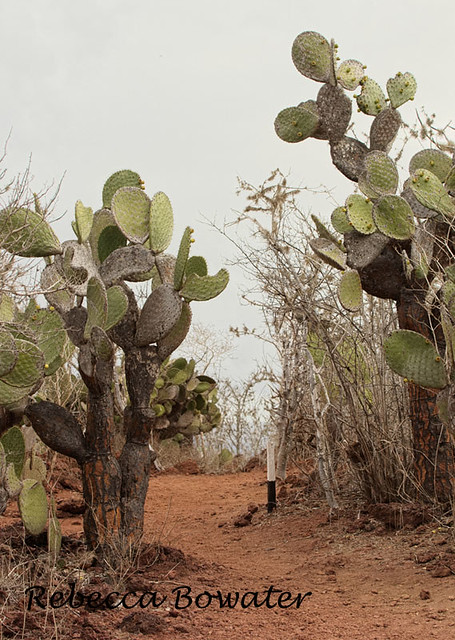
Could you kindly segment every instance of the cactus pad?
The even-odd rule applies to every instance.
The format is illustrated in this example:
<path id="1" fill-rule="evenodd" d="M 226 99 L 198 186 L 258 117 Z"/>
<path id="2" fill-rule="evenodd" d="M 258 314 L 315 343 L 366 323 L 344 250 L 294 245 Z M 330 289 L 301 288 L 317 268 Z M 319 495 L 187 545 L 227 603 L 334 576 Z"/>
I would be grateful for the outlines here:
<path id="1" fill-rule="evenodd" d="M 292 59 L 298 71 L 305 76 L 315 81 L 326 82 L 333 81 L 334 76 L 333 61 L 333 55 L 331 47 L 329 43 L 321 34 L 310 31 L 299 34 L 294 41 L 292 48 Z"/>
<path id="2" fill-rule="evenodd" d="M 172 239 L 173 229 L 174 224 L 172 207 L 169 198 L 162 192 L 158 192 L 152 198 L 150 206 L 149 232 L 150 246 L 151 250 L 155 253 L 161 253 L 167 249 Z"/>
<path id="3" fill-rule="evenodd" d="M 126 187 L 132 187 L 143 188 L 143 182 L 138 173 L 128 170 L 120 170 L 109 177 L 104 186 L 102 196 L 104 208 L 109 209 L 111 206 L 112 199 L 115 193 L 119 188 Z"/>
<path id="4" fill-rule="evenodd" d="M 11 372 L 17 362 L 18 354 L 14 339 L 9 332 L 2 330 L 0 332 L 0 378 Z"/>
<path id="5" fill-rule="evenodd" d="M 369 151 L 368 147 L 363 143 L 353 138 L 345 136 L 338 142 L 330 145 L 331 156 L 333 164 L 344 176 L 353 181 L 357 182 L 364 169 L 364 160 Z"/>
<path id="6" fill-rule="evenodd" d="M 155 263 L 155 258 L 151 251 L 140 245 L 134 245 L 113 250 L 99 268 L 99 274 L 106 286 L 109 286 L 119 280 L 140 280 L 149 279 Z"/>
<path id="7" fill-rule="evenodd" d="M 19 496 L 19 507 L 23 523 L 27 531 L 33 535 L 39 535 L 46 528 L 48 513 L 48 507 L 46 493 L 42 484 L 32 479 L 26 479 L 23 483 L 23 487 Z"/>
<path id="8" fill-rule="evenodd" d="M 331 241 L 336 245 L 340 246 L 341 250 L 343 250 L 343 246 L 336 236 L 334 236 L 331 232 L 321 221 L 318 217 L 313 214 L 312 213 L 311 217 L 314 223 L 320 238 L 324 238 Z"/>
<path id="9" fill-rule="evenodd" d="M 414 98 L 417 88 L 417 84 L 415 78 L 410 72 L 402 73 L 398 72 L 395 77 L 388 80 L 386 85 L 390 103 L 393 108 L 397 108 L 409 100 Z"/>
<path id="10" fill-rule="evenodd" d="M 4 210 L 0 212 L 0 246 L 5 250 L 13 254 L 25 257 L 42 257 L 60 254 L 61 250 L 60 242 L 47 222 L 41 215 L 28 209 L 23 208 L 16 210 Z"/>
<path id="11" fill-rule="evenodd" d="M 347 198 L 346 203 L 347 216 L 352 225 L 353 228 L 364 235 L 369 235 L 377 230 L 372 215 L 373 207 L 373 203 L 369 200 L 358 194 L 352 194 Z"/>
<path id="12" fill-rule="evenodd" d="M 385 342 L 385 356 L 388 364 L 397 374 L 422 387 L 441 389 L 445 387 L 447 383 L 446 371 L 442 360 L 431 342 L 420 334 L 413 331 L 399 330 L 393 332 Z"/>
<path id="13" fill-rule="evenodd" d="M 351 231 L 353 227 L 349 220 L 347 215 L 347 211 L 346 207 L 338 207 L 331 213 L 331 223 L 334 229 L 339 233 L 343 234 L 347 233 Z"/>
<path id="14" fill-rule="evenodd" d="M 340 248 L 327 239 L 321 238 L 310 239 L 310 245 L 314 253 L 323 261 L 331 266 L 343 271 L 346 267 L 346 254 L 342 252 Z"/>
<path id="15" fill-rule="evenodd" d="M 365 179 L 368 187 L 374 191 L 377 195 L 394 194 L 398 186 L 399 177 L 397 168 L 393 160 L 384 152 L 377 150 L 369 153 L 365 159 Z"/>
<path id="16" fill-rule="evenodd" d="M 8 385 L 21 388 L 30 387 L 34 385 L 40 380 L 44 379 L 44 357 L 42 352 L 39 347 L 32 343 L 21 339 L 16 339 L 15 342 L 18 355 L 16 363 L 13 369 L 6 375 L 2 376 L 2 381 Z"/>
<path id="17" fill-rule="evenodd" d="M 89 339 L 91 333 L 92 327 L 96 326 L 104 328 L 107 319 L 108 307 L 108 301 L 105 287 L 101 279 L 97 277 L 91 277 L 88 283 L 87 290 L 87 320 L 84 332 L 84 338 Z"/>
<path id="18" fill-rule="evenodd" d="M 181 289 L 183 283 L 183 279 L 191 245 L 191 239 L 192 230 L 190 227 L 186 227 L 182 236 L 174 268 L 174 287 L 177 291 Z"/>
<path id="19" fill-rule="evenodd" d="M 13 464 L 15 473 L 19 479 L 21 476 L 25 461 L 25 442 L 23 434 L 20 428 L 14 426 L 7 430 L 2 436 L 0 440 L 5 456 L 5 461 L 6 465 Z"/>
<path id="20" fill-rule="evenodd" d="M 58 309 L 60 313 L 66 312 L 67 311 L 74 306 L 74 294 L 73 294 L 65 288 L 65 279 L 59 272 L 54 262 L 53 264 L 46 265 L 41 274 L 40 283 L 42 288 L 45 292 L 45 297 L 48 303 Z"/>
<path id="21" fill-rule="evenodd" d="M 4 480 L 4 486 L 7 491 L 10 498 L 14 498 L 19 495 L 23 485 L 16 473 L 15 468 L 13 463 L 9 463 L 6 468 Z"/>
<path id="22" fill-rule="evenodd" d="M 455 195 L 455 167 L 453 167 L 446 178 L 445 182 L 445 186 L 446 188 L 452 196 Z"/>
<path id="23" fill-rule="evenodd" d="M 349 125 L 352 112 L 352 106 L 351 101 L 344 93 L 340 87 L 328 84 L 324 84 L 318 93 L 317 100 L 317 104 L 320 120 L 323 128 L 331 142 L 335 143 L 341 140 L 345 133 Z"/>
<path id="24" fill-rule="evenodd" d="M 370 150 L 379 150 L 387 153 L 396 137 L 402 122 L 399 112 L 392 108 L 388 107 L 383 109 L 374 119 L 370 129 Z"/>
<path id="25" fill-rule="evenodd" d="M 141 244 L 149 237 L 150 204 L 150 199 L 140 188 L 134 187 L 123 187 L 117 190 L 112 199 L 111 208 L 116 222 L 121 231 L 131 242 Z"/>
<path id="26" fill-rule="evenodd" d="M 89 241 L 95 261 L 98 264 L 103 262 L 111 252 L 118 248 L 126 246 L 127 240 L 122 233 L 116 224 L 112 212 L 108 209 L 101 209 L 94 214 L 92 227 L 89 238 Z"/>
<path id="27" fill-rule="evenodd" d="M 193 273 L 195 273 L 200 276 L 204 276 L 208 274 L 208 269 L 206 261 L 202 256 L 193 256 L 188 259 L 186 264 L 185 271 L 185 277 L 187 277 Z"/>
<path id="28" fill-rule="evenodd" d="M 107 300 L 107 315 L 104 330 L 109 330 L 120 322 L 124 316 L 128 308 L 128 298 L 124 290 L 119 286 L 113 286 L 106 290 Z"/>
<path id="29" fill-rule="evenodd" d="M 409 165 L 410 176 L 420 169 L 428 170 L 438 177 L 441 182 L 445 182 L 452 168 L 452 159 L 444 153 L 436 149 L 424 149 L 413 156 Z"/>
<path id="30" fill-rule="evenodd" d="M 426 207 L 450 218 L 455 215 L 455 204 L 447 192 L 440 180 L 430 171 L 423 169 L 419 169 L 412 177 L 409 185 L 414 195 L 418 201 Z"/>
<path id="31" fill-rule="evenodd" d="M 169 285 L 163 284 L 152 292 L 145 303 L 142 310 L 137 323 L 137 328 L 135 341 L 138 346 L 145 346 L 159 340 L 169 333 L 179 318 L 182 310 L 182 301 L 178 293 Z"/>
<path id="32" fill-rule="evenodd" d="M 180 292 L 183 298 L 188 301 L 205 301 L 213 298 L 219 295 L 227 286 L 229 279 L 229 275 L 226 269 L 221 269 L 213 276 L 206 275 L 201 277 L 194 273 L 187 278 Z"/>
<path id="33" fill-rule="evenodd" d="M 350 59 L 342 62 L 338 67 L 336 74 L 337 82 L 345 89 L 350 91 L 354 90 L 359 86 L 360 82 L 364 76 L 364 67 L 359 61 Z"/>
<path id="34" fill-rule="evenodd" d="M 365 76 L 361 81 L 361 93 L 356 98 L 359 110 L 368 115 L 376 116 L 378 114 L 387 107 L 385 96 L 381 88 L 375 81 Z"/>
<path id="35" fill-rule="evenodd" d="M 347 311 L 358 311 L 362 306 L 363 299 L 362 292 L 362 287 L 359 274 L 356 270 L 347 270 L 342 275 L 338 287 L 338 296 L 341 304 Z"/>
<path id="36" fill-rule="evenodd" d="M 5 293 L 0 292 L 0 322 L 9 322 L 13 320 L 16 312 L 16 307 L 13 299 Z"/>
<path id="37" fill-rule="evenodd" d="M 21 387 L 13 386 L 7 384 L 0 379 L 0 406 L 7 406 L 14 405 L 20 401 L 32 392 L 36 390 L 36 384 L 25 387 Z"/>
<path id="38" fill-rule="evenodd" d="M 101 327 L 97 326 L 93 326 L 91 330 L 90 336 L 91 344 L 95 353 L 97 357 L 104 361 L 108 361 L 112 358 L 114 354 L 114 350 L 113 345 L 109 338 L 105 332 Z"/>
<path id="39" fill-rule="evenodd" d="M 302 105 L 297 107 L 290 107 L 283 110 L 277 115 L 274 125 L 276 133 L 283 141 L 291 143 L 296 143 L 304 140 L 314 134 L 318 128 L 319 124 L 319 118 L 313 111 Z"/>
<path id="40" fill-rule="evenodd" d="M 438 215 L 437 212 L 424 206 L 416 197 L 411 187 L 411 179 L 407 179 L 403 186 L 403 190 L 401 195 L 410 205 L 412 210 L 415 217 L 423 219 L 428 219 L 433 218 Z"/>
<path id="41" fill-rule="evenodd" d="M 88 240 L 91 230 L 93 222 L 93 210 L 89 207 L 85 207 L 81 201 L 77 201 L 75 207 L 76 234 L 80 243 L 84 243 Z"/>
<path id="42" fill-rule="evenodd" d="M 187 302 L 183 302 L 181 313 L 179 318 L 169 333 L 157 342 L 158 354 L 161 360 L 166 359 L 173 351 L 179 347 L 187 335 L 191 324 L 192 314 L 190 306 Z"/>
<path id="43" fill-rule="evenodd" d="M 412 209 L 406 200 L 396 195 L 387 195 L 380 198 L 375 204 L 373 208 L 373 218 L 379 231 L 388 237 L 403 240 L 411 238 L 415 230 L 415 224 Z"/>

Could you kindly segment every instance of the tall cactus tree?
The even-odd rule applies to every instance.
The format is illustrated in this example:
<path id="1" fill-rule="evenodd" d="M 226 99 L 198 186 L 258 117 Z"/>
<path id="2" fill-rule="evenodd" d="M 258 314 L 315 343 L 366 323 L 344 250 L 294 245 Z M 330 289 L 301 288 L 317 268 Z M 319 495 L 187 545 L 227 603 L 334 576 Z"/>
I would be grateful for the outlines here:
<path id="1" fill-rule="evenodd" d="M 21 313 L 5 294 L 0 301 L 0 403 L 7 409 L 2 414 L 6 425 L 24 413 L 41 439 L 52 449 L 75 459 L 81 467 L 85 502 L 84 530 L 88 546 L 102 557 L 113 547 L 137 544 L 142 534 L 145 500 L 153 454 L 149 442 L 156 419 L 152 395 L 162 362 L 184 341 L 191 322 L 191 301 L 212 299 L 222 292 L 228 283 L 228 272 L 222 268 L 216 275 L 209 276 L 204 258 L 189 257 L 193 229 L 184 230 L 177 257 L 164 254 L 172 239 L 173 213 L 169 199 L 161 191 L 149 199 L 138 173 L 120 170 L 107 180 L 102 193 L 103 207 L 95 213 L 80 202 L 76 203 L 73 227 L 77 239 L 60 243 L 40 210 L 5 210 L 0 213 L 0 247 L 16 255 L 45 258 L 46 265 L 41 274 L 41 289 L 49 305 L 48 309 L 37 309 L 34 302 Z M 87 388 L 87 412 L 85 425 L 81 425 L 67 409 L 49 401 L 39 401 L 34 397 L 46 375 L 52 375 L 71 353 L 71 347 L 77 349 L 80 375 Z M 114 417 L 113 382 L 116 348 L 124 352 L 125 376 L 129 399 L 123 418 L 125 443 L 118 459 L 114 454 Z M 152 291 L 141 310 L 129 282 L 142 282 L 152 280 Z"/>
<path id="2" fill-rule="evenodd" d="M 398 108 L 414 97 L 417 85 L 411 73 L 398 73 L 386 83 L 387 97 L 379 85 L 365 74 L 366 67 L 357 60 L 339 61 L 337 45 L 315 32 L 307 31 L 297 36 L 292 47 L 292 59 L 298 71 L 308 78 L 323 83 L 315 100 L 307 100 L 280 112 L 275 121 L 276 134 L 286 142 L 297 143 L 310 137 L 328 141 L 332 162 L 342 174 L 357 185 L 356 192 L 348 196 L 344 205 L 334 210 L 331 219 L 334 233 L 315 218 L 319 236 L 310 243 L 318 257 L 342 272 L 339 288 L 339 301 L 347 310 L 354 311 L 361 308 L 363 293 L 396 301 L 400 329 L 406 333 L 391 341 L 389 362 L 397 372 L 407 376 L 414 447 L 414 469 L 416 482 L 430 501 L 450 502 L 453 494 L 454 450 L 450 434 L 442 422 L 436 403 L 436 390 L 447 384 L 443 366 L 438 364 L 446 349 L 453 353 L 453 323 L 455 315 L 450 308 L 454 286 L 448 273 L 454 261 L 455 173 L 454 159 L 437 148 L 423 149 L 411 159 L 407 176 L 398 195 L 399 173 L 394 160 L 388 155 L 402 123 Z M 373 118 L 367 145 L 349 134 L 353 103 L 345 91 L 359 91 L 354 97 L 359 111 Z M 422 344 L 426 355 L 430 349 L 430 342 L 435 343 L 434 361 L 426 379 L 424 372 L 429 361 L 420 356 Z M 408 352 L 416 353 L 420 376 L 414 373 L 416 366 Z M 410 333 L 419 335 L 414 341 L 408 339 Z"/>

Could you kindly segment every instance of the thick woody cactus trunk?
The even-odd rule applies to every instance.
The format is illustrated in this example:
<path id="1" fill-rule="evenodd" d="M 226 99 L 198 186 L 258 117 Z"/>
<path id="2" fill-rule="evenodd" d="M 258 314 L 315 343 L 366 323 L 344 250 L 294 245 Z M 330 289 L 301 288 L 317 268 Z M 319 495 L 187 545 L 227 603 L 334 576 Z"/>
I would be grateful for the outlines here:
<path id="1" fill-rule="evenodd" d="M 454 455 L 453 447 L 447 428 L 441 421 L 436 403 L 437 392 L 408 382 L 410 419 L 412 428 L 414 455 L 414 479 L 417 485 L 417 490 L 421 497 L 432 502 L 450 503 L 452 499 L 455 474 Z M 444 353 L 444 336 L 439 324 L 433 321 L 433 325 L 424 304 L 425 291 L 421 289 L 404 289 L 397 305 L 399 324 L 400 328 L 418 332 L 433 342 L 435 337 L 440 349 L 440 353 Z"/>

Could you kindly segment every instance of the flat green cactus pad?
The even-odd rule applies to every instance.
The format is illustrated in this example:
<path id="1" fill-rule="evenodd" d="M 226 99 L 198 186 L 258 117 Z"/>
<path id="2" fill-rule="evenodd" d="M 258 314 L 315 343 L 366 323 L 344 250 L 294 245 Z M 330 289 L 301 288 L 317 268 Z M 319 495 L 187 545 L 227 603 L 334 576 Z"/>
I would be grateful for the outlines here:
<path id="1" fill-rule="evenodd" d="M 35 480 L 39 482 L 44 482 L 46 478 L 47 474 L 47 468 L 45 463 L 43 459 L 38 456 L 33 452 L 31 456 L 25 462 L 22 474 L 22 479 L 31 479 Z"/>
<path id="2" fill-rule="evenodd" d="M 455 167 L 453 167 L 446 178 L 445 182 L 445 186 L 446 188 L 452 196 L 455 194 Z"/>
<path id="3" fill-rule="evenodd" d="M 352 113 L 352 105 L 351 101 L 344 93 L 340 87 L 328 84 L 324 84 L 318 93 L 317 100 L 317 104 L 320 120 L 323 128 L 326 133 L 329 140 L 333 143 L 338 142 L 344 135 L 349 125 Z"/>
<path id="4" fill-rule="evenodd" d="M 25 398 L 31 392 L 36 390 L 36 384 L 25 387 L 21 387 L 13 386 L 7 384 L 0 379 L 0 406 L 10 406 L 14 405 L 18 402 Z"/>
<path id="5" fill-rule="evenodd" d="M 424 169 L 420 169 L 413 174 L 409 186 L 416 198 L 422 205 L 443 215 L 452 218 L 455 214 L 455 204 L 447 192 L 441 181 L 430 171 Z"/>
<path id="6" fill-rule="evenodd" d="M 42 484 L 32 479 L 27 479 L 23 481 L 23 487 L 19 496 L 19 507 L 23 523 L 28 532 L 33 535 L 38 535 L 44 531 L 46 527 L 48 514 L 48 507 L 46 493 Z"/>
<path id="7" fill-rule="evenodd" d="M 61 312 L 69 311 L 74 305 L 74 294 L 66 289 L 66 280 L 59 272 L 54 262 L 53 264 L 46 265 L 41 274 L 40 283 L 42 288 L 45 293 L 45 297 L 48 303 L 53 306 Z"/>
<path id="8" fill-rule="evenodd" d="M 45 371 L 44 366 L 44 357 L 40 348 L 34 344 L 25 340 L 17 339 L 15 341 L 18 356 L 15 366 L 9 373 L 2 377 L 2 381 L 8 385 L 21 388 L 34 386 L 38 381 L 43 379 Z"/>
<path id="9" fill-rule="evenodd" d="M 354 229 L 365 235 L 371 234 L 377 230 L 372 216 L 373 204 L 369 199 L 357 194 L 352 194 L 347 198 L 346 203 L 347 216 Z"/>
<path id="10" fill-rule="evenodd" d="M 172 239 L 174 223 L 172 207 L 169 199 L 166 194 L 162 192 L 158 192 L 153 197 L 151 201 L 150 208 L 149 232 L 150 246 L 151 250 L 155 253 L 161 253 L 167 249 Z"/>
<path id="11" fill-rule="evenodd" d="M 452 159 L 440 150 L 436 149 L 424 149 L 413 156 L 409 164 L 409 171 L 410 176 L 420 169 L 428 170 L 438 177 L 441 182 L 445 182 L 452 169 Z"/>
<path id="12" fill-rule="evenodd" d="M 344 234 L 350 232 L 353 228 L 351 224 L 347 215 L 347 210 L 344 206 L 342 207 L 338 207 L 332 212 L 331 217 L 331 223 L 334 229 L 339 233 Z"/>
<path id="13" fill-rule="evenodd" d="M 405 181 L 401 195 L 409 204 L 412 210 L 415 217 L 423 219 L 428 219 L 433 218 L 439 214 L 435 211 L 425 206 L 417 199 L 411 187 L 411 180 L 410 178 Z"/>
<path id="14" fill-rule="evenodd" d="M 315 133 L 319 125 L 319 118 L 313 111 L 302 105 L 297 107 L 290 107 L 283 110 L 277 115 L 274 125 L 276 133 L 282 140 L 291 143 L 301 142 Z"/>
<path id="15" fill-rule="evenodd" d="M 116 191 L 112 199 L 111 208 L 113 215 L 118 226 L 122 232 L 131 242 L 140 244 L 144 243 L 149 236 L 150 205 L 151 203 L 149 197 L 140 188 L 134 187 L 123 187 Z"/>
<path id="16" fill-rule="evenodd" d="M 84 337 L 89 340 L 91 331 L 94 326 L 104 328 L 106 323 L 108 311 L 108 300 L 106 290 L 104 285 L 100 278 L 96 277 L 91 277 L 88 283 L 87 290 L 87 320 L 84 332 Z"/>
<path id="17" fill-rule="evenodd" d="M 92 228 L 89 237 L 89 241 L 94 259 L 97 264 L 102 263 L 108 256 L 112 252 L 116 249 L 121 247 L 126 246 L 127 240 L 118 227 L 116 223 L 113 215 L 110 209 L 101 209 L 94 213 Z"/>
<path id="18" fill-rule="evenodd" d="M 398 111 L 390 107 L 386 107 L 374 118 L 370 130 L 370 149 L 383 151 L 387 153 L 396 137 L 402 123 L 401 117 Z"/>
<path id="19" fill-rule="evenodd" d="M 177 291 L 181 289 L 183 283 L 183 279 L 191 245 L 191 236 L 193 231 L 190 227 L 186 227 L 182 236 L 175 264 L 174 273 L 174 287 Z"/>
<path id="20" fill-rule="evenodd" d="M 5 293 L 0 293 L 0 322 L 11 322 L 14 318 L 16 311 L 16 306 L 13 299 Z"/>
<path id="21" fill-rule="evenodd" d="M 182 310 L 182 301 L 178 293 L 169 284 L 163 284 L 153 291 L 148 298 L 144 305 L 137 323 L 137 328 L 135 341 L 138 346 L 144 346 L 154 343 L 162 338 L 169 333 L 179 318 Z"/>
<path id="22" fill-rule="evenodd" d="M 77 201 L 75 206 L 75 210 L 76 232 L 79 242 L 83 243 L 87 241 L 89 237 L 93 222 L 93 210 L 89 207 L 85 207 L 81 201 Z"/>
<path id="23" fill-rule="evenodd" d="M 55 266 L 59 272 L 65 279 L 66 286 L 73 294 L 81 296 L 86 296 L 88 280 L 98 272 L 93 261 L 91 251 L 86 245 L 82 245 L 75 241 L 66 241 L 62 243 L 63 256 L 57 256 L 54 261 Z"/>
<path id="24" fill-rule="evenodd" d="M 375 116 L 388 106 L 387 105 L 385 96 L 380 86 L 375 81 L 365 76 L 360 82 L 361 86 L 361 93 L 356 98 L 359 110 L 368 115 Z"/>
<path id="25" fill-rule="evenodd" d="M 162 361 L 174 352 L 184 340 L 188 333 L 191 324 L 192 314 L 190 306 L 187 302 L 183 302 L 181 313 L 179 318 L 169 333 L 167 333 L 165 337 L 158 341 L 157 345 L 158 349 L 158 355 Z"/>
<path id="26" fill-rule="evenodd" d="M 107 331 L 119 323 L 124 316 L 128 308 L 128 298 L 122 287 L 115 285 L 106 290 L 107 298 L 107 316 L 105 324 L 105 330 Z"/>
<path id="27" fill-rule="evenodd" d="M 326 263 L 342 271 L 346 268 L 346 254 L 342 252 L 340 248 L 327 239 L 321 238 L 310 239 L 310 245 L 315 254 Z"/>
<path id="28" fill-rule="evenodd" d="M 30 319 L 29 324 L 36 336 L 36 344 L 43 353 L 45 365 L 45 374 L 49 376 L 49 366 L 59 356 L 64 352 L 65 345 L 68 339 L 62 318 L 57 312 L 46 309 L 41 309 L 36 311 Z"/>
<path id="29" fill-rule="evenodd" d="M 329 43 L 321 34 L 312 31 L 308 31 L 300 34 L 294 41 L 292 48 L 292 59 L 298 71 L 305 76 L 313 80 L 325 82 L 333 81 L 334 75 L 334 65 L 332 49 Z"/>
<path id="30" fill-rule="evenodd" d="M 6 464 L 13 464 L 15 473 L 19 479 L 21 476 L 25 461 L 25 441 L 21 429 L 15 426 L 6 431 L 2 436 L 0 440 L 5 456 L 5 460 Z"/>
<path id="31" fill-rule="evenodd" d="M 399 177 L 397 168 L 394 161 L 384 152 L 377 150 L 369 153 L 365 159 L 365 177 L 369 188 L 378 195 L 394 194 L 398 186 Z"/>
<path id="32" fill-rule="evenodd" d="M 353 91 L 359 86 L 360 82 L 364 76 L 364 66 L 359 61 L 350 59 L 342 62 L 338 67 L 336 74 L 337 82 L 345 89 Z"/>
<path id="33" fill-rule="evenodd" d="M 128 170 L 120 170 L 109 177 L 104 186 L 102 195 L 103 203 L 103 207 L 108 210 L 111 206 L 112 199 L 117 190 L 123 187 L 132 187 L 143 188 L 143 182 L 138 173 Z"/>
<path id="34" fill-rule="evenodd" d="M 387 195 L 380 198 L 375 204 L 373 208 L 373 218 L 377 227 L 380 232 L 389 237 L 401 240 L 408 239 L 412 237 L 415 231 L 415 224 L 412 209 L 406 200 L 396 195 Z"/>
<path id="35" fill-rule="evenodd" d="M 397 374 L 422 387 L 441 389 L 447 385 L 447 377 L 443 361 L 430 341 L 420 334 L 413 331 L 399 330 L 393 332 L 385 342 L 385 356 L 388 364 Z"/>
<path id="36" fill-rule="evenodd" d="M 363 299 L 363 293 L 359 273 L 355 270 L 347 270 L 342 275 L 338 287 L 338 295 L 340 302 L 345 309 L 349 311 L 357 311 L 362 307 Z"/>
<path id="37" fill-rule="evenodd" d="M 344 176 L 353 181 L 357 182 L 364 169 L 364 160 L 369 151 L 368 147 L 362 142 L 350 137 L 345 136 L 338 142 L 330 145 L 330 149 L 332 161 L 335 166 Z"/>
<path id="38" fill-rule="evenodd" d="M 188 259 L 185 268 L 185 277 L 189 277 L 193 272 L 202 277 L 208 274 L 208 269 L 206 260 L 201 256 L 193 256 Z"/>
<path id="39" fill-rule="evenodd" d="M 18 352 L 12 335 L 7 330 L 0 330 L 0 378 L 11 372 L 17 362 Z"/>
<path id="40" fill-rule="evenodd" d="M 7 491 L 10 498 L 14 498 L 17 497 L 22 489 L 22 483 L 16 474 L 15 467 L 13 463 L 9 463 L 6 468 L 4 480 L 4 486 Z"/>
<path id="41" fill-rule="evenodd" d="M 339 240 L 321 221 L 316 215 L 312 214 L 311 217 L 314 223 L 318 233 L 319 237 L 324 238 L 331 241 L 336 245 L 340 247 L 341 250 L 343 250 L 343 246 Z"/>
<path id="42" fill-rule="evenodd" d="M 206 275 L 201 277 L 194 273 L 187 278 L 180 292 L 183 298 L 187 301 L 204 301 L 209 300 L 219 295 L 226 287 L 229 281 L 229 275 L 226 269 L 221 269 L 213 276 Z"/>
<path id="43" fill-rule="evenodd" d="M 417 88 L 417 84 L 415 78 L 410 72 L 402 73 L 398 72 L 395 77 L 388 80 L 386 85 L 390 103 L 393 108 L 397 108 L 409 100 L 414 98 Z"/>
<path id="44" fill-rule="evenodd" d="M 13 254 L 25 257 L 42 257 L 60 254 L 61 250 L 60 242 L 50 226 L 44 218 L 39 214 L 28 209 L 23 208 L 11 211 L 6 209 L 0 212 L 0 246 L 7 251 Z"/>

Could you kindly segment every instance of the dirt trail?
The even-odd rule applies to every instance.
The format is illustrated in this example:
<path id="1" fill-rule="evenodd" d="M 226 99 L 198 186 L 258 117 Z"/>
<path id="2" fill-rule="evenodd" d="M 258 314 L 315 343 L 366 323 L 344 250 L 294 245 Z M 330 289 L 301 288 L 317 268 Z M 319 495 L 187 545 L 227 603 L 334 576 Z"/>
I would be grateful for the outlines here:
<path id="1" fill-rule="evenodd" d="M 455 637 L 455 576 L 432 578 L 424 563 L 416 564 L 416 556 L 436 548 L 447 552 L 451 542 L 429 526 L 419 532 L 385 533 L 358 531 L 347 533 L 353 522 L 345 518 L 330 523 L 326 509 L 313 509 L 302 503 L 268 516 L 264 507 L 265 497 L 264 472 L 257 470 L 249 473 L 222 475 L 158 475 L 152 479 L 146 506 L 146 530 L 151 537 L 178 548 L 193 557 L 197 566 L 183 579 L 195 596 L 204 591 L 261 592 L 262 599 L 268 587 L 290 592 L 292 597 L 312 591 L 298 607 L 282 608 L 272 607 L 220 609 L 217 600 L 204 610 L 193 605 L 183 612 L 190 638 L 288 640 L 315 640 L 331 638 L 381 640 Z M 232 525 L 235 518 L 245 512 L 251 502 L 261 507 L 253 516 L 251 525 L 239 528 Z M 429 591 L 429 599 L 422 599 L 421 591 Z M 270 604 L 277 603 L 277 593 L 269 599 Z M 183 584 L 180 575 L 174 586 Z"/>

